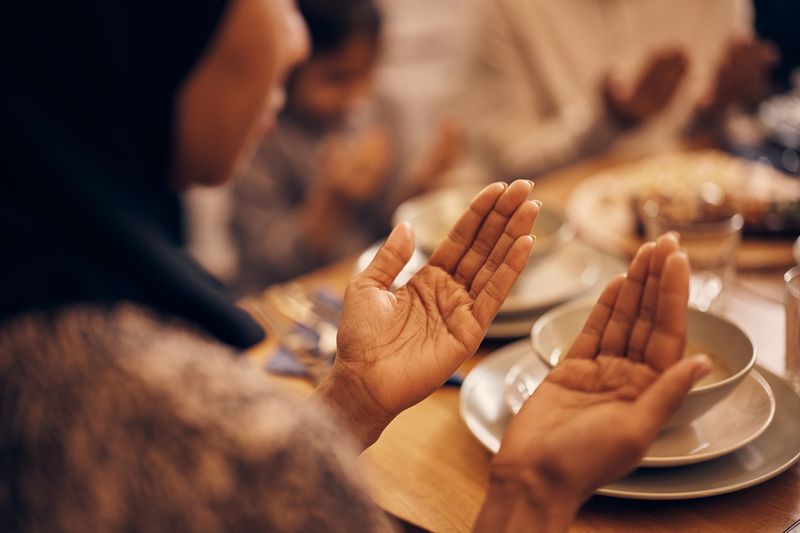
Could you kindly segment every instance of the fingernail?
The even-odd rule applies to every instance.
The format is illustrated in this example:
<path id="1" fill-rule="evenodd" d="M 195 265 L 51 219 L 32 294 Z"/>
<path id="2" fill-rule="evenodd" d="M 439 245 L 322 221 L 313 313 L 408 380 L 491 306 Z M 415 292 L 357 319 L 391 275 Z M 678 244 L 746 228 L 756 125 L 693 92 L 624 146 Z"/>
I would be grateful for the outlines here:
<path id="1" fill-rule="evenodd" d="M 684 259 L 691 269 L 691 260 L 686 250 L 684 249 L 683 249 L 678 252 L 677 253 L 684 258 Z"/>
<path id="2" fill-rule="evenodd" d="M 701 379 L 710 373 L 712 365 L 710 358 L 705 354 L 700 354 L 692 357 L 695 362 L 695 366 L 693 370 L 692 377 L 695 382 Z"/>
<path id="3" fill-rule="evenodd" d="M 531 185 L 529 186 L 533 187 L 535 186 L 535 183 L 531 180 L 527 179 L 529 180 L 525 180 Z"/>
<path id="4" fill-rule="evenodd" d="M 529 253 L 529 257 L 533 255 L 535 247 L 536 237 L 535 235 L 529 235 L 529 236 L 531 240 L 531 248 Z"/>
<path id="5" fill-rule="evenodd" d="M 538 208 L 542 209 L 541 208 L 543 204 L 540 200 L 536 199 L 533 199 L 532 202 L 536 204 Z"/>
<path id="6" fill-rule="evenodd" d="M 667 235 L 672 237 L 678 242 L 680 242 L 680 233 L 677 233 L 679 232 L 673 230 L 668 232 Z"/>

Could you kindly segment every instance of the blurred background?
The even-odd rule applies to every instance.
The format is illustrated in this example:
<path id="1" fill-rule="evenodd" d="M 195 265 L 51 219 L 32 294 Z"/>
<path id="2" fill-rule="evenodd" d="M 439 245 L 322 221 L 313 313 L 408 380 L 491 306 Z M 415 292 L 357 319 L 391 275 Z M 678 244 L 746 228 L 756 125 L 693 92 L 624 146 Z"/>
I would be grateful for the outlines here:
<path id="1" fill-rule="evenodd" d="M 508 0 L 350 0 L 342 2 L 299 0 L 310 27 L 315 50 L 307 64 L 299 67 L 287 83 L 288 106 L 274 135 L 264 143 L 251 170 L 226 189 L 188 191 L 186 200 L 191 253 L 242 296 L 360 254 L 384 237 L 393 223 L 414 216 L 419 242 L 436 241 L 480 184 L 525 177 L 554 192 L 538 236 L 576 236 L 598 250 L 623 257 L 651 230 L 657 213 L 659 230 L 692 223 L 728 221 L 735 214 L 743 216 L 744 252 L 736 229 L 728 255 L 738 254 L 738 267 L 777 267 L 791 259 L 791 244 L 800 232 L 800 113 L 798 3 L 790 0 L 675 2 L 612 0 L 591 3 Z M 572 170 L 591 161 L 584 171 Z"/>

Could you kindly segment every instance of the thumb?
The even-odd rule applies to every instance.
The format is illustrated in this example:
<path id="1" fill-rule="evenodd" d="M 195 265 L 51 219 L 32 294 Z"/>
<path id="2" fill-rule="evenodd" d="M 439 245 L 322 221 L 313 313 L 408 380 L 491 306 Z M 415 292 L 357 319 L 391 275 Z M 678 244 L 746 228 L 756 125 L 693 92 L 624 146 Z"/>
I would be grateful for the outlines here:
<path id="1" fill-rule="evenodd" d="M 414 248 L 414 234 L 409 222 L 403 222 L 396 226 L 371 262 L 364 271 L 359 274 L 358 279 L 365 282 L 369 285 L 386 290 L 390 288 L 395 279 L 411 258 Z"/>
<path id="2" fill-rule="evenodd" d="M 707 355 L 699 355 L 687 359 L 683 359 L 663 372 L 659 378 L 643 393 L 637 401 L 636 407 L 642 420 L 648 425 L 653 434 L 657 433 L 668 419 L 677 409 L 694 384 L 709 373 L 711 369 L 711 363 Z"/>

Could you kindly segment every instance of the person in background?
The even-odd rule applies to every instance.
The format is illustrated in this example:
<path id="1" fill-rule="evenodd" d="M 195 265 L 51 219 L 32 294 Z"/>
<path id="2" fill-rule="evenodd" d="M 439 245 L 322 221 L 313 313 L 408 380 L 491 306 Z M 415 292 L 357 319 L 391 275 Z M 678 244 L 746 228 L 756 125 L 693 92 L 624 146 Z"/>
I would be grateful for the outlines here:
<path id="1" fill-rule="evenodd" d="M 749 105 L 760 96 L 776 53 L 752 35 L 750 5 L 744 0 L 680 0 L 666 3 L 658 0 L 571 0 L 556 2 L 545 0 L 477 1 L 462 80 L 459 111 L 469 129 L 470 151 L 483 176 L 534 176 L 616 146 L 640 152 L 665 149 L 693 128 L 715 124 L 732 105 Z"/>
<path id="2" fill-rule="evenodd" d="M 436 177 L 452 163 L 459 141 L 459 133 L 453 124 L 445 124 L 429 152 L 409 166 L 403 164 L 403 147 L 398 135 L 400 118 L 392 103 L 374 91 L 376 69 L 381 47 L 381 15 L 374 0 L 298 0 L 298 7 L 309 27 L 313 51 L 309 59 L 292 72 L 286 86 L 287 104 L 271 137 L 261 145 L 252 168 L 234 184 L 230 224 L 235 247 L 239 254 L 237 293 L 248 293 L 296 276 L 355 253 L 387 235 L 392 211 L 401 201 L 432 186 Z"/>
<path id="3" fill-rule="evenodd" d="M 291 0 L 143 0 L 127 3 L 83 1 L 14 2 L 4 14 L 8 29 L 0 38 L 0 134 L 9 142 L 0 166 L 6 188 L 0 199 L 0 279 L 5 284 L 0 306 L 0 525 L 9 531 L 390 531 L 393 525 L 371 500 L 356 459 L 399 413 L 431 394 L 475 351 L 534 248 L 530 231 L 539 212 L 528 180 L 485 186 L 420 272 L 395 293 L 389 287 L 413 253 L 414 239 L 409 224 L 397 225 L 371 264 L 350 283 L 345 297 L 334 366 L 310 399 L 295 398 L 237 355 L 264 338 L 259 326 L 232 302 L 219 284 L 183 252 L 178 191 L 194 185 L 218 185 L 240 174 L 282 104 L 278 91 L 287 72 L 307 54 L 306 31 Z M 488 496 L 475 528 L 481 531 L 564 530 L 593 489 L 631 471 L 694 382 L 709 371 L 709 361 L 682 357 L 686 334 L 689 264 L 674 235 L 642 246 L 626 273 L 610 282 L 564 362 L 553 370 L 512 422 L 492 466 Z"/>

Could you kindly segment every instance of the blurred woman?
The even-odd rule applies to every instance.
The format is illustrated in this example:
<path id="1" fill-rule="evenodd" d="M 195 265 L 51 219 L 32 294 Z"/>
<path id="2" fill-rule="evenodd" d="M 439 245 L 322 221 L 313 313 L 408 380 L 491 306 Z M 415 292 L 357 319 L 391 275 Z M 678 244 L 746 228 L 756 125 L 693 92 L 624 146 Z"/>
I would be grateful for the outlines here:
<path id="1" fill-rule="evenodd" d="M 414 248 L 410 227 L 398 225 L 370 266 L 350 284 L 345 300 L 335 364 L 310 401 L 302 402 L 264 381 L 258 370 L 233 356 L 262 338 L 261 329 L 227 299 L 216 283 L 180 251 L 181 233 L 177 191 L 192 184 L 215 184 L 241 172 L 263 133 L 271 128 L 281 101 L 276 95 L 288 70 L 305 56 L 308 47 L 303 23 L 290 0 L 222 0 L 114 3 L 89 1 L 12 4 L 4 15 L 0 128 L 7 143 L 2 169 L 7 188 L 0 198 L 0 242 L 5 253 L 0 272 L 5 287 L 0 309 L 0 524 L 11 530 L 50 531 L 184 530 L 379 531 L 392 527 L 368 497 L 354 460 L 358 451 L 371 444 L 396 415 L 434 391 L 476 348 L 532 249 L 530 232 L 538 207 L 527 199 L 533 184 L 525 181 L 487 186 L 420 273 L 395 294 L 387 290 Z M 688 265 L 673 237 L 642 248 L 625 280 L 618 278 L 609 286 L 571 358 L 528 403 L 496 459 L 491 489 L 479 525 L 484 528 L 519 527 L 535 516 L 538 523 L 564 528 L 593 488 L 633 468 L 661 425 L 708 363 L 680 359 L 685 331 Z M 603 332 L 626 345 L 632 325 L 608 315 L 632 317 L 628 304 L 642 309 L 639 342 L 649 337 L 646 321 L 660 325 L 637 362 L 595 336 Z M 606 424 L 599 437 L 586 443 L 582 424 Z M 584 379 L 568 379 L 570 366 L 589 370 Z M 591 377 L 615 375 L 615 383 L 595 383 Z"/>
<path id="2" fill-rule="evenodd" d="M 375 91 L 375 77 L 381 49 L 382 18 L 375 0 L 299 0 L 298 7 L 309 28 L 312 48 L 310 57 L 290 73 L 286 87 L 287 104 L 270 135 L 259 148 L 252 168 L 234 182 L 231 223 L 234 244 L 239 260 L 236 288 L 239 293 L 253 292 L 355 254 L 388 235 L 391 213 L 402 200 L 431 186 L 437 175 L 447 169 L 455 154 L 456 134 L 446 128 L 426 154 L 410 165 L 405 163 L 403 143 L 398 135 L 401 119 L 393 103 Z"/>

